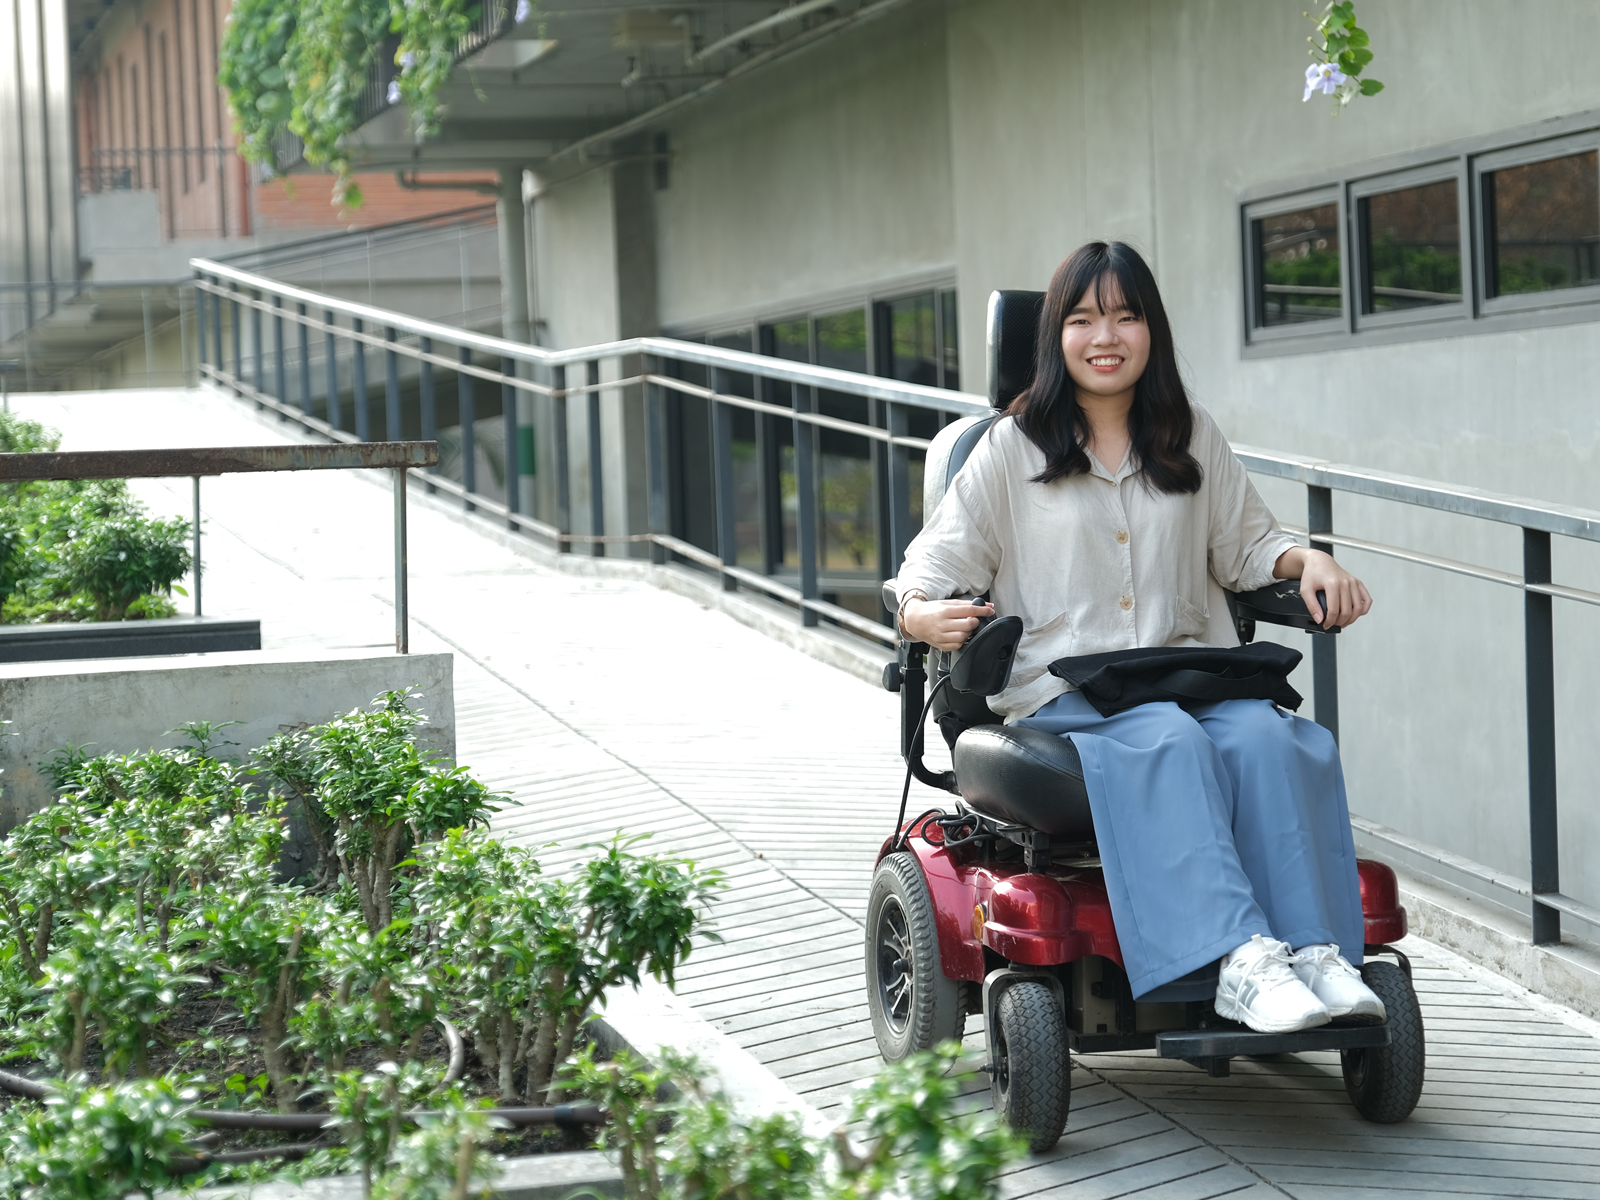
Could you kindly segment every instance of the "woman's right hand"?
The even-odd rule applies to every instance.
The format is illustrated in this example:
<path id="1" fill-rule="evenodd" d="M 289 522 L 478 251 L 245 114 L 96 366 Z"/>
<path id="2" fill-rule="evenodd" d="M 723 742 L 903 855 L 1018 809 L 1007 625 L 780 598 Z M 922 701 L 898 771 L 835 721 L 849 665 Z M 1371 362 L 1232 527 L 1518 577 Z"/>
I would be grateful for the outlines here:
<path id="1" fill-rule="evenodd" d="M 910 638 L 942 651 L 957 651 L 978 626 L 980 618 L 994 617 L 995 611 L 991 604 L 975 605 L 963 600 L 947 600 L 935 601 L 912 599 L 905 606 L 901 615 L 901 629 Z"/>

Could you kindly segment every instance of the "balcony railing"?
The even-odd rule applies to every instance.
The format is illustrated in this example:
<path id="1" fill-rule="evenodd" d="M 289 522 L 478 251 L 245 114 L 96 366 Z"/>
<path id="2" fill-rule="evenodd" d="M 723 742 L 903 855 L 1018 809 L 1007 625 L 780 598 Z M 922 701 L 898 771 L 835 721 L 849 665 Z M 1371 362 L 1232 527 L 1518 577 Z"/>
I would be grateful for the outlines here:
<path id="1" fill-rule="evenodd" d="M 818 470 L 818 437 L 833 430 L 877 446 L 873 506 L 887 515 L 887 566 L 893 573 L 914 533 L 913 463 L 930 442 L 907 432 L 912 421 L 943 423 L 992 411 L 985 398 L 754 354 L 661 338 L 639 338 L 559 352 L 494 338 L 297 288 L 211 261 L 196 259 L 202 373 L 222 386 L 336 441 L 368 440 L 377 425 L 369 408 L 368 355 L 378 355 L 386 436 L 401 430 L 401 363 L 416 364 L 421 438 L 437 438 L 437 373 L 455 374 L 465 453 L 460 481 L 431 473 L 426 484 L 563 552 L 605 553 L 606 544 L 646 543 L 655 564 L 684 559 L 718 574 L 726 591 L 748 589 L 787 605 L 805 627 L 827 622 L 888 647 L 897 640 L 890 626 L 823 599 L 818 550 L 823 531 Z M 1234 448 L 1250 472 L 1303 483 L 1308 495 L 1308 524 L 1289 528 L 1324 550 L 1345 547 L 1516 589 L 1523 594 L 1530 857 L 1528 878 L 1511 875 L 1358 816 L 1355 826 L 1366 836 L 1521 898 L 1530 906 L 1535 944 L 1559 942 L 1564 913 L 1600 930 L 1600 909 L 1560 892 L 1553 602 L 1600 605 L 1600 594 L 1551 580 L 1552 537 L 1600 543 L 1600 513 L 1246 447 Z M 764 572 L 740 566 L 732 420 L 740 410 L 792 427 L 797 577 L 794 584 Z M 1333 492 L 1343 492 L 1516 527 L 1523 532 L 1523 572 L 1517 574 L 1334 532 Z M 711 478 L 716 550 L 707 550 L 671 533 L 668 400 L 673 396 L 696 399 L 710 409 Z M 622 456 L 607 454 L 601 393 L 640 395 L 644 399 L 646 528 L 608 534 L 603 473 Z M 472 470 L 473 393 L 482 383 L 501 389 L 506 502 L 479 493 Z M 518 395 L 531 396 L 554 435 L 544 458 L 555 475 L 548 511 L 525 512 L 517 480 L 535 465 L 519 461 Z M 1314 638 L 1312 658 L 1315 718 L 1338 735 L 1337 639 Z M 569 448 L 573 423 L 586 426 L 587 496 L 579 498 Z M 868 419 L 856 421 L 818 410 L 824 393 L 867 400 Z M 589 510 L 579 518 L 587 533 L 573 532 L 579 502 Z M 320 342 L 320 372 L 313 371 L 313 338 Z M 683 377 L 703 370 L 704 385 Z"/>

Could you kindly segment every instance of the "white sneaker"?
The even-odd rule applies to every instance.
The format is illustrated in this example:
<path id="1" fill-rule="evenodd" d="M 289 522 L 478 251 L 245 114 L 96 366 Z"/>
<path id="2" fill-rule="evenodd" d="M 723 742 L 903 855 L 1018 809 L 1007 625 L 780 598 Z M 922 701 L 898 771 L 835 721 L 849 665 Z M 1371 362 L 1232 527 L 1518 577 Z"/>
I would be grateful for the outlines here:
<path id="1" fill-rule="evenodd" d="M 1378 1023 L 1386 1019 L 1386 1009 L 1381 999 L 1365 984 L 1357 970 L 1340 954 L 1338 945 L 1312 944 L 1302 948 L 1292 956 L 1291 963 L 1295 974 L 1327 1008 L 1333 1018 L 1352 1018 L 1367 1023 Z"/>
<path id="2" fill-rule="evenodd" d="M 1213 1008 L 1220 1017 L 1242 1023 L 1259 1032 L 1286 1033 L 1323 1025 L 1331 1019 L 1330 1009 L 1300 980 L 1293 968 L 1289 946 L 1258 934 L 1223 959 Z"/>

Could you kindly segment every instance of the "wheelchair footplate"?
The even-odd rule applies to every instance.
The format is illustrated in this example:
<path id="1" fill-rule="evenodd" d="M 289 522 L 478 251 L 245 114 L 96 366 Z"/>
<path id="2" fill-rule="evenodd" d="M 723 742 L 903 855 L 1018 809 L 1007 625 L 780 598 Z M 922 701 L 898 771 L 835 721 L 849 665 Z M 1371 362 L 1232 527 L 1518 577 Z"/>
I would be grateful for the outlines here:
<path id="1" fill-rule="evenodd" d="M 1387 1047 L 1392 1042 L 1388 1022 L 1364 1025 L 1329 1025 L 1288 1033 L 1261 1033 L 1231 1022 L 1221 1022 L 1206 1029 L 1165 1031 L 1155 1035 L 1156 1050 L 1160 1057 L 1181 1059 L 1201 1068 L 1217 1078 L 1228 1075 L 1228 1060 L 1237 1056 L 1265 1056 L 1316 1051 L 1372 1049 Z"/>

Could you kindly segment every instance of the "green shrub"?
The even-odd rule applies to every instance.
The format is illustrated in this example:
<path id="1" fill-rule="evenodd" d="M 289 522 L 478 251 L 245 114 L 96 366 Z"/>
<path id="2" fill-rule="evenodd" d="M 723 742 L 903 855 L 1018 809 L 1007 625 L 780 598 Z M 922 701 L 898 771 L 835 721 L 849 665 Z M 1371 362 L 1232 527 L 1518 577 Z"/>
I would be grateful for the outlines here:
<path id="1" fill-rule="evenodd" d="M 709 1089 L 694 1060 L 667 1052 L 661 1067 L 649 1068 L 625 1052 L 609 1063 L 596 1060 L 592 1046 L 576 1055 L 566 1074 L 608 1109 L 613 1119 L 602 1134 L 617 1154 L 628 1200 L 875 1200 L 891 1196 L 919 1200 L 995 1200 L 1001 1168 L 1023 1154 L 1026 1143 L 997 1125 L 991 1113 L 972 1112 L 964 1100 L 976 1076 L 959 1068 L 960 1044 L 949 1042 L 886 1068 L 853 1098 L 849 1123 L 865 1133 L 865 1147 L 853 1146 L 841 1127 L 830 1140 L 812 1137 L 796 1114 L 780 1112 L 751 1117 L 737 1113 L 722 1094 Z"/>
<path id="2" fill-rule="evenodd" d="M 108 1087 L 89 1087 L 80 1079 L 69 1079 L 39 1108 L 12 1107 L 0 1119 L 0 1140 L 6 1148 L 0 1162 L 0 1194 L 9 1197 L 20 1193 L 39 1200 L 122 1200 L 132 1190 L 148 1193 L 177 1179 L 174 1165 L 194 1155 L 182 1145 L 197 1133 L 189 1117 L 195 1094 L 166 1079 L 146 1079 Z"/>
<path id="3" fill-rule="evenodd" d="M 192 530 L 188 521 L 151 519 L 121 479 L 88 481 L 27 481 L 0 484 L 0 623 L 140 619 L 176 615 L 170 595 L 192 564 L 188 541 Z M 59 448 L 60 434 L 11 413 L 0 413 L 0 452 L 49 452 Z"/>

